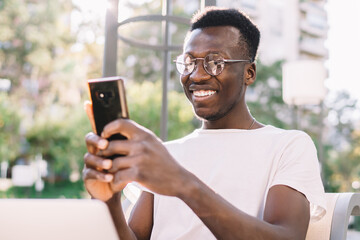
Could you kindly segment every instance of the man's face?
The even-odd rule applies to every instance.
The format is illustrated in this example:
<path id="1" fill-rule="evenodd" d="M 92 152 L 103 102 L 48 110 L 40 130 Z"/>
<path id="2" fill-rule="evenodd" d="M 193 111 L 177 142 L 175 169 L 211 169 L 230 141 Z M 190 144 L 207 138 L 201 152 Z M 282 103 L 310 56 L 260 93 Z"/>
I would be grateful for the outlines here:
<path id="1" fill-rule="evenodd" d="M 238 106 L 242 99 L 245 91 L 243 78 L 244 76 L 244 67 L 246 63 L 242 62 L 234 63 L 226 63 L 223 72 L 217 76 L 211 76 L 203 69 L 203 60 L 197 60 L 195 70 L 189 75 L 185 76 L 181 76 L 181 81 L 185 94 L 192 104 L 194 111 L 198 117 L 210 121 L 214 121 L 224 117 Z M 184 53 L 188 54 L 195 58 L 203 58 L 210 53 L 216 53 L 222 55 L 224 59 L 247 59 L 245 52 L 245 46 L 240 48 L 238 43 L 240 35 L 239 31 L 235 28 L 230 26 L 222 26 L 220 27 L 210 27 L 202 29 L 196 29 L 191 32 L 184 45 Z"/>

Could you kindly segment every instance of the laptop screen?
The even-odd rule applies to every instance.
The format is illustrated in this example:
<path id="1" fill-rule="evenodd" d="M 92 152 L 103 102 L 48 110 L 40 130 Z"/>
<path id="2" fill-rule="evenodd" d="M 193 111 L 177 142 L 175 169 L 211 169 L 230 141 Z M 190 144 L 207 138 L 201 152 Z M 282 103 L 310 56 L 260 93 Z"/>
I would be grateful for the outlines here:
<path id="1" fill-rule="evenodd" d="M 77 239 L 96 240 L 100 239 L 115 240 L 119 240 L 109 211 L 105 203 L 97 200 L 81 199 L 0 199 L 0 239 L 5 240 L 33 239 L 40 240 L 51 240 Z"/>

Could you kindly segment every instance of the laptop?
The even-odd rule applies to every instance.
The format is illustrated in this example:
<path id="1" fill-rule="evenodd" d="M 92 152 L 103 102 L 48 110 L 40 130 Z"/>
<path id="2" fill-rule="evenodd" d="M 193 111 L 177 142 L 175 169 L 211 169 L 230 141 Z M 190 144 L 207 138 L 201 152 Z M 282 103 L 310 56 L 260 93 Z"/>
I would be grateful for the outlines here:
<path id="1" fill-rule="evenodd" d="M 105 203 L 98 200 L 82 199 L 0 199 L 0 240 L 7 240 L 79 240 L 83 239 L 90 240 L 97 240 L 101 239 L 112 240 L 119 240 L 118 236 L 109 211 Z"/>

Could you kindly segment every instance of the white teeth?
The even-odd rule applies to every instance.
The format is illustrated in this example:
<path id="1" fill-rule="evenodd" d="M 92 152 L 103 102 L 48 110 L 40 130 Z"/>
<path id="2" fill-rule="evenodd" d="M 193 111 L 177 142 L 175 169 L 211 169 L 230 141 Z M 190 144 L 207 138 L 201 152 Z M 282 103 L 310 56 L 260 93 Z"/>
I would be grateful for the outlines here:
<path id="1" fill-rule="evenodd" d="M 216 91 L 210 90 L 201 90 L 197 91 L 193 91 L 193 95 L 197 97 L 201 97 L 208 96 L 212 95 L 216 93 Z"/>

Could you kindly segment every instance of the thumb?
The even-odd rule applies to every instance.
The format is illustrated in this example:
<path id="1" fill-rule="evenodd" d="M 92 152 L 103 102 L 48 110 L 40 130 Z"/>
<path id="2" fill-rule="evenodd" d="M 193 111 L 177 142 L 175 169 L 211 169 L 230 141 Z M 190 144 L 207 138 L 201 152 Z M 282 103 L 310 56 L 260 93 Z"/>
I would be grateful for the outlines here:
<path id="1" fill-rule="evenodd" d="M 93 113 L 92 102 L 90 101 L 85 101 L 84 104 L 84 109 L 86 113 L 91 124 L 92 129 L 96 134 L 96 130 L 94 117 Z"/>

